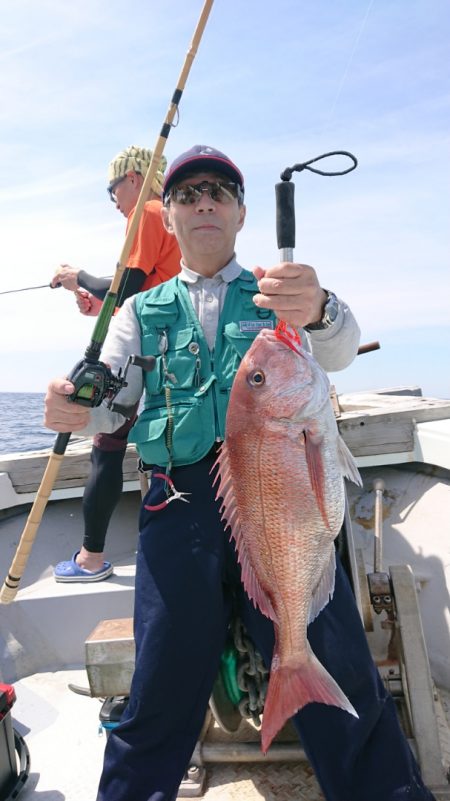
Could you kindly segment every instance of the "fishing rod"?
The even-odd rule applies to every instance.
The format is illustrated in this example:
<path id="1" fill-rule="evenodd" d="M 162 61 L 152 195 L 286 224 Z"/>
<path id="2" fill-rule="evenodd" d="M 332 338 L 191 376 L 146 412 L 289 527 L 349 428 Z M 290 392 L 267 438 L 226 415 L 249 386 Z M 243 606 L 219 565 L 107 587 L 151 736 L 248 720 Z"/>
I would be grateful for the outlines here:
<path id="1" fill-rule="evenodd" d="M 62 285 L 61 283 L 57 283 L 54 287 L 51 283 L 47 284 L 29 287 L 4 291 L 0 291 L 0 295 L 15 293 L 26 291 L 34 290 L 44 288 L 50 288 L 52 289 L 61 287 Z"/>
<path id="2" fill-rule="evenodd" d="M 380 349 L 380 345 L 379 341 L 375 341 L 373 342 L 366 343 L 358 347 L 357 355 L 361 355 L 364 354 Z"/>
<path id="3" fill-rule="evenodd" d="M 113 400 L 122 387 L 126 385 L 126 372 L 131 363 L 145 370 L 153 369 L 154 363 L 141 357 L 131 356 L 123 372 L 114 377 L 109 367 L 99 359 L 111 319 L 115 311 L 118 291 L 139 223 L 144 206 L 148 198 L 152 182 L 159 167 L 166 142 L 173 124 L 188 76 L 200 43 L 214 0 L 205 0 L 190 46 L 187 53 L 163 124 L 155 145 L 148 171 L 145 177 L 141 190 L 109 290 L 106 295 L 89 344 L 82 359 L 75 366 L 67 378 L 75 387 L 74 392 L 68 397 L 68 401 L 92 408 L 100 405 L 104 399 L 108 398 L 108 405 L 112 406 Z M 8 574 L 0 591 L 0 602 L 7 604 L 14 599 L 45 509 L 58 474 L 71 433 L 58 434 L 36 497 L 26 523 Z"/>
<path id="4" fill-rule="evenodd" d="M 53 289 L 62 287 L 63 285 L 60 281 L 54 285 L 51 283 L 36 286 L 28 287 L 17 289 L 2 291 L 0 291 L 0 295 L 15 293 L 26 291 L 34 290 L 44 288 L 48 288 Z M 114 276 L 107 276 L 111 278 Z"/>

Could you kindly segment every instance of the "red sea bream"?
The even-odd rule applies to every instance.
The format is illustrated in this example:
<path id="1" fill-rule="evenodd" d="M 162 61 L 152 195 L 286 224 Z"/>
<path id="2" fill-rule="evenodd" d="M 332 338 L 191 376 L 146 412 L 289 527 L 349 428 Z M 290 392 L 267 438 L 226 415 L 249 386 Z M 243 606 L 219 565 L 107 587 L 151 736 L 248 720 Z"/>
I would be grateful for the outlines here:
<path id="1" fill-rule="evenodd" d="M 345 501 L 344 476 L 361 483 L 353 458 L 339 435 L 329 396 L 329 381 L 326 374 L 311 355 L 301 348 L 300 343 L 280 324 L 275 331 L 266 328 L 260 332 L 242 361 L 232 387 L 226 425 L 226 437 L 219 458 L 219 483 L 217 496 L 223 498 L 222 513 L 236 544 L 245 590 L 255 605 L 274 622 L 276 639 L 262 724 L 262 749 L 265 753 L 285 721 L 308 703 L 319 702 L 337 706 L 356 716 L 356 711 L 334 680 L 315 656 L 307 640 L 307 626 L 320 613 L 333 595 L 335 575 L 335 540 L 343 521 Z"/>

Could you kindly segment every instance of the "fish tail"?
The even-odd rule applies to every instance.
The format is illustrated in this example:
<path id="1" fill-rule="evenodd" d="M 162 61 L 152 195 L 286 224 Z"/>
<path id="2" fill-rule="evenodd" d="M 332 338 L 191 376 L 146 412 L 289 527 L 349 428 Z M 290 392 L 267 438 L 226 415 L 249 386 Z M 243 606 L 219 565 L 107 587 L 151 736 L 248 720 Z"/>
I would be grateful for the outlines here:
<path id="1" fill-rule="evenodd" d="M 351 703 L 332 677 L 310 650 L 307 658 L 299 666 L 278 666 L 271 673 L 264 709 L 261 734 L 262 753 L 266 754 L 273 739 L 289 718 L 309 703 L 317 702 L 338 707 L 358 718 L 358 715 Z"/>

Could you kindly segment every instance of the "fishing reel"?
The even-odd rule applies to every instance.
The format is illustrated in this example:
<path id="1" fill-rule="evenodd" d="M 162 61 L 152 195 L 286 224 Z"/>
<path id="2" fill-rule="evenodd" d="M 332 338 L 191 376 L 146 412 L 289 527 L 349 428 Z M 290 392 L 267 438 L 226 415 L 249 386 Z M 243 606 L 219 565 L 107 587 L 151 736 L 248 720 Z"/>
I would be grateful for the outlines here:
<path id="1" fill-rule="evenodd" d="M 108 408 L 113 408 L 113 402 L 119 391 L 127 385 L 126 377 L 131 364 L 135 365 L 148 372 L 154 369 L 156 362 L 155 357 L 151 356 L 145 357 L 132 354 L 128 359 L 124 371 L 121 367 L 115 376 L 108 365 L 100 361 L 91 362 L 85 359 L 78 362 L 67 378 L 75 387 L 74 392 L 68 396 L 68 401 L 91 408 L 98 407 L 106 398 Z M 124 413 L 123 408 L 114 403 L 114 410 Z"/>

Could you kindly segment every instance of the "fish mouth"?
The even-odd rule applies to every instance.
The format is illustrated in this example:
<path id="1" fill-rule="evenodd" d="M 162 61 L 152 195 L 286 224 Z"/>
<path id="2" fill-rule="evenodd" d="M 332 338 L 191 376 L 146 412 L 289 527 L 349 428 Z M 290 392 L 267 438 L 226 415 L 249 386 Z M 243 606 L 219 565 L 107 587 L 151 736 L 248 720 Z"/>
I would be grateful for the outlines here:
<path id="1" fill-rule="evenodd" d="M 273 344 L 278 345 L 278 352 L 280 353 L 287 347 L 300 357 L 305 359 L 305 352 L 303 349 L 299 338 L 298 342 L 283 334 L 284 333 L 277 332 L 277 330 L 263 329 L 261 335 L 264 331 L 264 336 L 272 342 Z"/>
<path id="2" fill-rule="evenodd" d="M 299 346 L 293 341 L 284 335 L 282 334 L 276 334 L 277 339 L 292 350 L 293 351 L 300 356 L 302 356 L 301 350 L 299 350 Z"/>
<path id="3" fill-rule="evenodd" d="M 293 327 L 280 320 L 275 330 L 275 336 L 292 350 L 300 356 L 300 349 L 302 346 L 302 342 L 299 334 L 296 328 Z"/>

